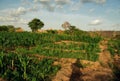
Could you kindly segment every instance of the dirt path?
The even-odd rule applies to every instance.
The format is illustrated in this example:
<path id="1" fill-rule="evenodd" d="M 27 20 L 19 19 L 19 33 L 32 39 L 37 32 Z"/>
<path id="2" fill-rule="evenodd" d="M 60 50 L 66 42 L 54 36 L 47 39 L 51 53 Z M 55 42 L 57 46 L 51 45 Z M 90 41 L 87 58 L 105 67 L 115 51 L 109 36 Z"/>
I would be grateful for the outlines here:
<path id="1" fill-rule="evenodd" d="M 109 68 L 109 63 L 113 62 L 112 61 L 111 55 L 109 51 L 107 50 L 108 46 L 107 47 L 108 41 L 106 38 L 105 40 L 101 41 L 99 46 L 101 50 L 101 53 L 99 53 L 99 60 L 101 64 L 105 67 Z"/>
<path id="2" fill-rule="evenodd" d="M 78 68 L 78 63 L 80 66 L 79 62 L 80 64 L 80 60 L 76 59 L 61 59 L 62 62 L 61 63 L 62 67 L 60 71 L 59 70 L 57 74 L 52 81 L 83 81 L 81 78 L 82 73 L 81 72 L 79 66 Z M 59 61 L 59 63 L 60 63 L 60 62 Z"/>

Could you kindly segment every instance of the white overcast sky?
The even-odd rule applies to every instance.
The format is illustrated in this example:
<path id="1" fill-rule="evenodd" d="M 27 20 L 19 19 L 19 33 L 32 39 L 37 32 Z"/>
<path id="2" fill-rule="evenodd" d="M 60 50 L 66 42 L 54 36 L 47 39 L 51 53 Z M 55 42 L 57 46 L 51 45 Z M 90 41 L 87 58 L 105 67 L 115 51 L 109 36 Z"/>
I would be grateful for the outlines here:
<path id="1" fill-rule="evenodd" d="M 120 32 L 120 0 L 0 0 L 0 25 L 13 25 L 16 27 L 21 27 L 25 30 L 30 30 L 27 24 L 30 21 L 34 18 L 38 18 L 42 21 L 43 21 L 45 25 L 43 28 L 44 29 L 62 29 L 61 24 L 65 22 L 66 21 L 80 29 L 85 30 L 119 30 Z"/>

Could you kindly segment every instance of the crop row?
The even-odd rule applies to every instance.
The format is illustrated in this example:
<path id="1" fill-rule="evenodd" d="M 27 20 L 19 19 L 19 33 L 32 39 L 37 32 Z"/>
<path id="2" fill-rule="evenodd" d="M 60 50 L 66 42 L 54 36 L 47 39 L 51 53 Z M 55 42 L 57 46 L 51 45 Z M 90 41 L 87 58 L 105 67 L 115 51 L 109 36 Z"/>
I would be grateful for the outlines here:
<path id="1" fill-rule="evenodd" d="M 15 49 L 17 47 L 21 46 L 29 49 L 31 47 L 35 46 L 39 44 L 48 43 L 52 43 L 58 41 L 64 40 L 77 41 L 81 42 L 82 41 L 90 43 L 97 43 L 99 42 L 101 38 L 99 37 L 91 37 L 87 35 L 88 36 L 84 35 L 71 35 L 61 34 L 63 35 L 55 34 L 44 33 L 40 34 L 34 33 L 24 32 L 20 33 L 12 32 L 0 32 L 0 50 L 3 49 L 7 49 L 5 48 L 10 49 Z"/>
<path id="2" fill-rule="evenodd" d="M 37 33 L 21 32 L 23 33 L 9 32 L 0 32 L 0 50 L 6 53 L 13 51 L 13 52 L 18 53 L 25 54 L 23 53 L 32 54 L 40 54 L 50 56 L 64 57 L 73 58 L 87 59 L 88 60 L 96 61 L 98 57 L 98 54 L 97 54 L 99 51 L 98 42 L 102 39 L 99 37 L 92 37 L 88 35 L 81 34 L 81 35 L 76 34 L 72 35 L 66 34 L 59 34 L 43 33 L 39 34 Z M 74 43 L 62 43 L 60 42 L 62 41 L 71 41 Z M 62 44 L 56 44 L 56 42 L 59 42 Z M 78 43 L 75 43 L 76 42 Z"/>
<path id="3" fill-rule="evenodd" d="M 108 49 L 113 56 L 116 54 L 119 54 L 120 56 L 120 39 L 113 39 L 109 41 L 108 45 Z"/>
<path id="4" fill-rule="evenodd" d="M 21 48 L 17 48 L 15 51 L 18 53 L 34 54 L 39 54 L 49 56 L 58 57 L 62 58 L 60 57 L 73 58 L 77 58 L 89 60 L 96 61 L 98 57 L 98 54 L 96 53 L 100 52 L 98 45 L 98 44 L 91 43 L 85 44 L 73 44 L 75 43 L 69 44 L 59 44 L 49 43 L 45 43 L 43 44 L 35 46 L 37 47 L 32 48 L 29 50 Z"/>

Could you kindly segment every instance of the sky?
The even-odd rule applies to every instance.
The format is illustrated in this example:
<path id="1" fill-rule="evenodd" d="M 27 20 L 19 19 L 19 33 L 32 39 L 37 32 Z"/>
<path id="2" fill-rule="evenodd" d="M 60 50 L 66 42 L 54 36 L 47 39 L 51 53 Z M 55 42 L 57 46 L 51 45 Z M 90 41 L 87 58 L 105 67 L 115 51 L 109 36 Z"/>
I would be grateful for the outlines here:
<path id="1" fill-rule="evenodd" d="M 29 23 L 32 19 L 37 18 L 44 22 L 45 26 L 41 29 L 62 29 L 61 25 L 65 22 L 67 21 L 68 22 L 72 25 L 73 25 L 82 30 L 88 31 L 99 30 L 113 30 L 120 31 L 120 0 L 0 0 L 0 25 L 13 25 L 16 27 L 20 27 L 24 29 L 25 30 L 30 31 L 30 29 L 28 26 L 28 21 Z"/>

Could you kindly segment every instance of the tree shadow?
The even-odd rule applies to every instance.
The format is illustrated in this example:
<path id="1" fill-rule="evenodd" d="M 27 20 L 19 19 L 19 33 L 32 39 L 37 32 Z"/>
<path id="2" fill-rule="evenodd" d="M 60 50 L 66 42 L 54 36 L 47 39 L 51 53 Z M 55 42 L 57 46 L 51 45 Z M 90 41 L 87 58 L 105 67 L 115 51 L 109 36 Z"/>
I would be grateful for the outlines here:
<path id="1" fill-rule="evenodd" d="M 70 79 L 70 81 L 83 81 L 81 77 L 82 73 L 81 74 L 80 68 L 83 68 L 82 64 L 80 63 L 80 59 L 78 58 L 75 63 L 72 64 L 72 73 Z"/>

